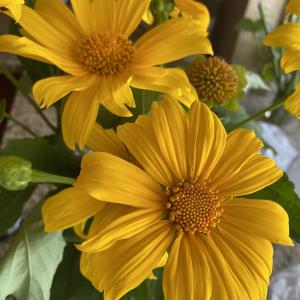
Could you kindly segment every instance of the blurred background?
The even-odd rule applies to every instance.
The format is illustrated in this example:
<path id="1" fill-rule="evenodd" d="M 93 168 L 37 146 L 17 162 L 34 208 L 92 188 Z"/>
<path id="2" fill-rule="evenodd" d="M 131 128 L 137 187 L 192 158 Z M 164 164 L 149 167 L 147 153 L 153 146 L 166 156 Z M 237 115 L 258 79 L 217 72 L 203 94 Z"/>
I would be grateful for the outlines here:
<path id="1" fill-rule="evenodd" d="M 284 19 L 284 12 L 285 0 L 207 0 L 202 2 L 208 6 L 211 13 L 212 20 L 210 28 L 210 37 L 216 55 L 222 57 L 228 62 L 242 65 L 256 75 L 256 87 L 248 89 L 246 99 L 241 102 L 248 114 L 252 114 L 269 105 L 276 98 L 277 88 L 272 79 L 272 73 L 267 71 L 270 59 L 267 48 L 260 43 L 264 33 L 262 14 L 258 7 L 263 8 L 263 16 L 267 24 L 267 29 L 271 30 Z M 270 151 L 266 153 L 276 159 L 278 164 L 284 169 L 295 184 L 299 194 L 300 190 L 300 121 L 295 119 L 283 110 L 280 110 L 274 114 L 266 114 L 260 120 L 259 125 L 262 137 L 276 151 Z M 270 285 L 269 299 L 276 300 L 300 300 L 300 248 L 297 244 L 294 248 L 275 247 L 274 270 Z M 39 134 L 47 134 L 49 129 L 45 126 L 40 117 L 16 89 L 14 85 L 8 80 L 4 74 L 0 74 L 0 99 L 5 98 L 7 102 L 7 110 L 12 117 L 16 117 Z M 0 142 L 2 147 L 8 139 L 27 136 L 31 135 L 17 127 L 9 120 L 4 120 L 0 126 Z M 27 80 L 20 63 L 17 58 L 11 55 L 0 54 L 1 63 L 5 65 L 19 81 L 21 85 Z M 4 236 L 0 237 L 0 257 L 5 253 L 11 237 L 18 226 L 18 224 Z M 42 187 L 34 194 L 31 201 L 25 205 L 23 217 L 27 214 L 31 207 L 48 188 Z M 0 18 L 0 33 L 8 33 L 9 19 L 1 13 Z M 55 113 L 50 108 L 45 112 L 52 123 L 56 124 Z"/>

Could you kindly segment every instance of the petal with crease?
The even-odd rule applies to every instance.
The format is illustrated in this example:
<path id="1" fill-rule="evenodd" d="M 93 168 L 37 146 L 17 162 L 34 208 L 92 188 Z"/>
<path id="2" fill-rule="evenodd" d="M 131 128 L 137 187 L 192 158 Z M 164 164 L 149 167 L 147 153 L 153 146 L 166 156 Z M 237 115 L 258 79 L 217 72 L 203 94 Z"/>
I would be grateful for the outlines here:
<path id="1" fill-rule="evenodd" d="M 104 207 L 105 202 L 100 201 L 79 190 L 75 188 L 68 188 L 49 198 L 47 200 L 43 206 L 42 210 L 45 226 L 45 231 L 53 231 L 62 230 L 73 226 L 79 224 L 83 222 L 89 218 L 94 215 Z"/>
<path id="2" fill-rule="evenodd" d="M 140 208 L 163 208 L 165 203 L 165 195 L 160 185 L 156 182 L 144 171 L 132 164 L 120 158 L 104 152 L 93 152 L 85 155 L 82 161 L 82 170 L 76 183 L 78 187 L 97 199 L 109 202 L 122 204 Z"/>

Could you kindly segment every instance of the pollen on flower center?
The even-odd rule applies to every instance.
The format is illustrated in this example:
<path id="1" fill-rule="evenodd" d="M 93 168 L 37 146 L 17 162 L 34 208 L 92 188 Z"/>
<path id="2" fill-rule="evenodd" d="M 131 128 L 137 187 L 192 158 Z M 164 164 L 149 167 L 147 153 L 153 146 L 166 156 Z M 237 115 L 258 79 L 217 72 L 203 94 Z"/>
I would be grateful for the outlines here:
<path id="1" fill-rule="evenodd" d="M 222 213 L 222 209 L 219 207 L 221 202 L 218 196 L 217 192 L 212 191 L 205 182 L 203 183 L 198 183 L 197 181 L 192 183 L 184 182 L 178 186 L 171 188 L 167 188 L 166 192 L 168 199 L 167 207 L 169 208 L 169 219 L 171 222 L 176 224 L 176 227 L 179 232 L 190 232 L 194 233 L 198 231 L 205 234 L 209 233 L 210 229 L 216 226 L 220 221 L 219 217 Z"/>
<path id="2" fill-rule="evenodd" d="M 133 60 L 134 54 L 134 48 L 131 41 L 124 38 L 120 36 L 115 36 L 109 33 L 97 33 L 83 40 L 81 47 L 79 50 L 78 57 L 80 63 L 84 65 L 90 72 L 98 74 L 102 76 L 112 76 L 117 75 L 127 70 L 127 69 L 131 64 Z"/>
<path id="3" fill-rule="evenodd" d="M 239 83 L 237 75 L 233 67 L 222 59 L 215 57 L 211 57 L 203 60 L 193 62 L 187 69 L 186 72 L 189 80 L 196 90 L 200 100 L 205 102 L 206 101 L 213 101 L 220 104 L 232 98 L 237 92 L 239 87 Z"/>

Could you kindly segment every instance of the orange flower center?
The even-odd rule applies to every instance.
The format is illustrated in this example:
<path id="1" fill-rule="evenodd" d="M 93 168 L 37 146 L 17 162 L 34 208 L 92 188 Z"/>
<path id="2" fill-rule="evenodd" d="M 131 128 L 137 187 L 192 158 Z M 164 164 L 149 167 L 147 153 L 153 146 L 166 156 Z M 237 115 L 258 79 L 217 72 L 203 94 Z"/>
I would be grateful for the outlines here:
<path id="1" fill-rule="evenodd" d="M 133 60 L 134 56 L 134 48 L 131 41 L 127 40 L 120 36 L 115 36 L 108 33 L 97 33 L 83 40 L 81 47 L 79 50 L 78 57 L 80 63 L 84 65 L 86 69 L 93 73 L 96 73 L 102 76 L 112 76 L 117 75 L 126 71 L 131 64 Z"/>
<path id="2" fill-rule="evenodd" d="M 203 183 L 198 183 L 197 181 L 192 183 L 186 182 L 172 188 L 167 188 L 166 192 L 168 199 L 167 207 L 169 208 L 169 219 L 171 222 L 176 224 L 177 231 L 182 232 L 182 231 L 195 233 L 198 232 L 208 234 L 211 228 L 216 226 L 220 222 L 219 218 L 223 211 L 220 207 L 221 202 L 218 196 L 217 192 L 212 191 L 205 182 Z"/>

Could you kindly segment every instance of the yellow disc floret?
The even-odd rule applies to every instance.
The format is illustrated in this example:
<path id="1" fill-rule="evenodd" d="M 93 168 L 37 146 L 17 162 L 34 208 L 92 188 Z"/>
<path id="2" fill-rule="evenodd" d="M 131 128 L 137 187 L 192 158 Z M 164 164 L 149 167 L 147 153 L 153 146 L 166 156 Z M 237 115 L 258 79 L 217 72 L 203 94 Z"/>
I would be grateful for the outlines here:
<path id="1" fill-rule="evenodd" d="M 196 90 L 201 101 L 213 101 L 220 104 L 234 97 L 238 90 L 239 86 L 239 81 L 236 73 L 233 67 L 222 59 L 215 57 L 211 57 L 209 58 L 194 62 L 187 68 L 186 72 L 191 83 Z"/>
<path id="2" fill-rule="evenodd" d="M 197 231 L 205 234 L 209 233 L 211 227 L 213 227 L 220 222 L 219 218 L 222 213 L 222 209 L 220 207 L 221 202 L 218 196 L 217 192 L 212 191 L 205 182 L 200 183 L 196 181 L 194 182 L 183 182 L 177 186 L 171 188 L 167 188 L 166 192 L 168 199 L 167 208 L 169 208 L 169 220 L 176 225 L 177 230 L 180 232 L 184 231 L 187 232 L 191 231 L 193 233 Z"/>
<path id="3" fill-rule="evenodd" d="M 96 73 L 102 76 L 112 76 L 120 74 L 127 70 L 131 64 L 133 60 L 134 56 L 134 48 L 131 41 L 123 38 L 124 37 L 111 35 L 110 33 L 97 33 L 83 40 L 81 47 L 79 50 L 78 57 L 80 63 L 84 65 L 86 69 L 93 73 Z"/>

